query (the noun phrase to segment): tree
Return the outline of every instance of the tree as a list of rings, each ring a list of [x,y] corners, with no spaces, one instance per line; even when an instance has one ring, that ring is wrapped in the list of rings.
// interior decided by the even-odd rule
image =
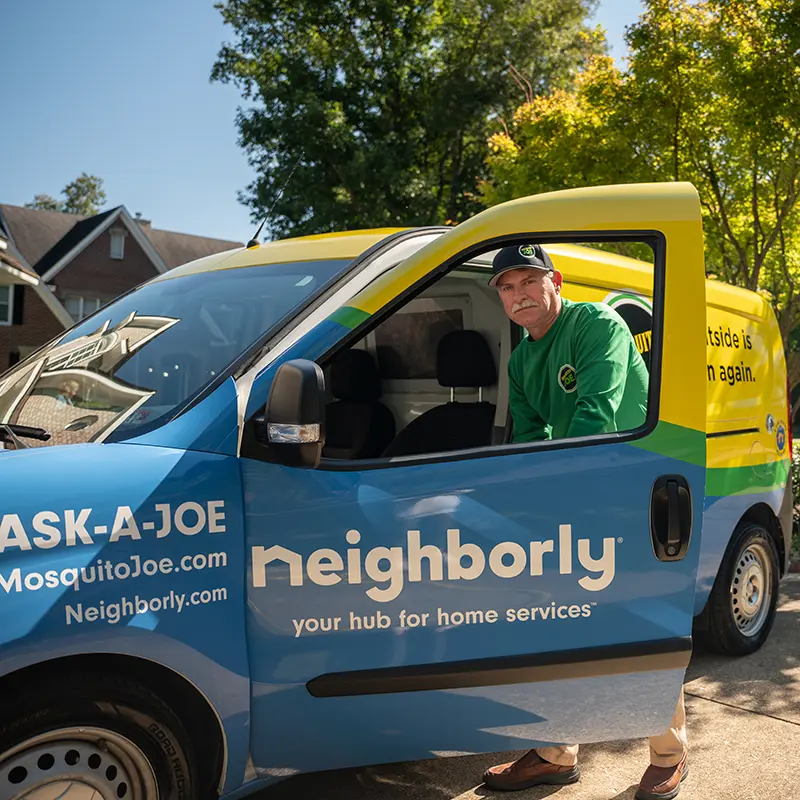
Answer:
[[[62,205],[63,204],[48,194],[36,194],[32,202],[24,204],[26,207],[39,210],[62,211]]]
[[[800,52],[800,7],[792,0],[648,0],[644,13],[626,34],[631,53],[628,69],[620,71],[609,58],[592,56],[569,90],[539,94],[516,110],[510,131],[498,131],[490,140],[491,179],[481,187],[487,204],[552,188],[643,180],[689,180],[698,188],[703,209],[709,274],[768,296],[776,311],[784,339],[792,384],[800,380],[800,351],[796,332],[800,319],[800,109],[795,53]]]
[[[273,235],[302,234],[356,227],[441,223],[461,220],[483,206],[476,192],[477,181],[484,175],[491,116],[508,115],[521,98],[520,86],[539,91],[565,84],[596,41],[587,31],[585,21],[597,0],[352,0],[227,0],[217,6],[235,34],[235,42],[222,47],[212,71],[212,80],[235,83],[252,106],[237,113],[238,138],[258,176],[238,198],[251,208],[254,222],[269,214]]]
[[[62,192],[66,199],[62,202],[46,194],[36,194],[32,203],[27,203],[26,207],[42,210],[50,210],[79,215],[90,216],[97,214],[106,199],[106,195],[102,188],[103,183],[102,179],[83,172],[80,176],[66,186]]]
[[[64,212],[88,216],[96,215],[107,198],[102,188],[103,180],[83,172],[79,177],[67,185],[63,191],[66,198],[64,205]]]

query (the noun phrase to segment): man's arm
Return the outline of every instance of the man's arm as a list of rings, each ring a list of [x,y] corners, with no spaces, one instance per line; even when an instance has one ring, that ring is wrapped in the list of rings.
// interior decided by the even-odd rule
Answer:
[[[616,431],[615,417],[623,399],[629,363],[630,345],[630,334],[626,325],[612,316],[587,313],[576,331],[575,352],[578,398],[574,415],[567,434],[568,437],[578,437]]]
[[[550,432],[544,421],[530,405],[510,362],[508,371],[509,379],[509,406],[513,421],[513,443],[529,442],[546,440],[550,438]]]

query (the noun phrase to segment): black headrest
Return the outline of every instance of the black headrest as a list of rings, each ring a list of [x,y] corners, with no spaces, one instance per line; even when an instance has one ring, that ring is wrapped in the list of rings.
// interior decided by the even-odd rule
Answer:
[[[497,370],[487,341],[479,332],[472,330],[449,331],[439,342],[437,353],[437,373],[438,381],[442,386],[475,388],[495,385],[497,378]]]
[[[349,349],[339,354],[331,364],[329,375],[331,392],[337,399],[360,402],[369,402],[377,400],[381,395],[381,384],[377,366],[369,353],[363,350]]]

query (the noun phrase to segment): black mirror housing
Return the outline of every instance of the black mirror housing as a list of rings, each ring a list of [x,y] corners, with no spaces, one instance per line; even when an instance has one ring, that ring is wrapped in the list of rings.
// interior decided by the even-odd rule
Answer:
[[[257,438],[268,447],[269,459],[288,466],[316,468],[319,463],[325,439],[324,430],[324,375],[318,364],[307,359],[296,359],[285,362],[278,368],[266,403],[263,421],[258,426]]]

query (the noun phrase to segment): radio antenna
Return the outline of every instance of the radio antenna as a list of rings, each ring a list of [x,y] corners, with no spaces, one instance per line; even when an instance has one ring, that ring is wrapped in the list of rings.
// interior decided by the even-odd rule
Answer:
[[[295,163],[289,175],[283,185],[279,193],[256,232],[252,239],[247,243],[246,247],[248,248],[260,245],[259,237],[266,222],[269,217],[282,196],[297,167],[304,156],[304,152],[303,151]]]

